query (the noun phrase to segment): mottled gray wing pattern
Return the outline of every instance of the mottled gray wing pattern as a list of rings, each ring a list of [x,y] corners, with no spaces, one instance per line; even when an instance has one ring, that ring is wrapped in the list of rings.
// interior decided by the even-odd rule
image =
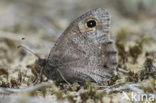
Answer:
[[[52,49],[47,60],[47,62],[45,74],[46,76],[57,81],[61,80],[61,79],[56,69],[60,69],[59,70],[66,79],[67,81],[72,82],[84,82],[89,80],[97,83],[102,84],[106,82],[112,76],[113,72],[114,71],[117,64],[117,52],[115,48],[114,44],[110,38],[109,29],[110,22],[110,18],[109,13],[105,10],[101,8],[100,8],[89,11],[72,22],[70,26],[66,29],[56,42],[55,46]]]

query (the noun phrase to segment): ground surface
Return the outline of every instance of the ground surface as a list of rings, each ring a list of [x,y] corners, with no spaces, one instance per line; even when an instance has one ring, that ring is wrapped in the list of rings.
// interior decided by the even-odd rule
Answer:
[[[48,55],[51,48],[54,44],[57,38],[65,29],[70,23],[73,19],[79,16],[89,10],[95,8],[99,7],[106,8],[110,12],[112,20],[111,34],[116,39],[114,39],[119,52],[119,64],[118,68],[120,72],[118,72],[118,79],[115,81],[112,80],[112,87],[105,90],[103,87],[99,88],[99,87],[92,86],[88,83],[85,87],[80,87],[75,83],[71,88],[67,86],[64,90],[57,86],[51,81],[46,81],[45,76],[43,81],[53,83],[50,87],[41,89],[33,92],[16,93],[6,94],[0,93],[0,103],[16,103],[20,102],[25,103],[33,103],[37,102],[40,103],[44,102],[45,103],[70,101],[75,102],[86,102],[90,103],[99,102],[103,103],[130,102],[128,103],[135,102],[131,97],[132,92],[137,93],[148,94],[148,98],[144,97],[143,102],[156,102],[156,18],[156,4],[155,0],[148,0],[148,2],[145,0],[117,0],[97,0],[95,3],[95,0],[85,0],[87,1],[79,0],[38,0],[37,2],[34,0],[0,0],[0,87],[7,88],[23,88],[28,87],[34,85],[34,81],[38,73],[34,67],[34,63],[37,57],[28,52],[21,48],[16,48],[20,45],[23,45],[42,57],[46,58]],[[123,91],[128,94],[131,100],[122,99],[123,95]],[[155,101],[150,101],[150,95],[155,96]],[[132,89],[125,85],[127,84],[133,84]],[[126,71],[126,73],[121,72],[120,68]],[[108,90],[114,92],[107,94]],[[117,88],[119,89],[116,92],[113,88]]]

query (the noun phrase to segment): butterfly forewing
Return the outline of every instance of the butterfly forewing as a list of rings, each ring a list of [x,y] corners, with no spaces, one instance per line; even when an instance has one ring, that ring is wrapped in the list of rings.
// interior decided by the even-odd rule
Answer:
[[[45,75],[49,78],[57,80],[61,80],[61,78],[56,70],[59,69],[59,70],[67,81],[72,82],[84,82],[89,80],[100,84],[105,83],[112,75],[113,71],[114,71],[117,64],[117,52],[115,48],[114,44],[110,38],[109,29],[110,22],[110,18],[109,13],[105,10],[101,8],[99,8],[90,11],[84,14],[72,22],[70,26],[63,33],[57,40],[55,45],[52,49],[47,60],[47,64],[44,70],[45,70]]]

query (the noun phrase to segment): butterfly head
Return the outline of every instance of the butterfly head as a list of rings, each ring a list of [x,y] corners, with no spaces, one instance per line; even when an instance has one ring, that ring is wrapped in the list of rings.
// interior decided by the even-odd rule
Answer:
[[[35,65],[37,68],[38,69],[41,71],[44,70],[47,62],[47,61],[48,60],[39,58],[35,61]]]

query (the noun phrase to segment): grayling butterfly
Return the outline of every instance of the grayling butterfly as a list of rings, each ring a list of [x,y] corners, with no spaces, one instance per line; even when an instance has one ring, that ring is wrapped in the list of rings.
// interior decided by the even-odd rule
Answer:
[[[109,13],[105,10],[101,8],[97,8],[90,11],[84,14],[73,21],[70,25],[62,34],[57,40],[54,46],[51,50],[48,58],[46,59],[40,59],[36,60],[36,65],[38,68],[43,70],[43,74],[50,79],[51,79],[57,82],[64,82],[64,79],[71,83],[76,82],[83,84],[87,81],[90,81],[99,84],[103,84],[110,79],[117,65],[117,51],[114,44],[111,39],[110,36],[109,32],[110,18]]]

